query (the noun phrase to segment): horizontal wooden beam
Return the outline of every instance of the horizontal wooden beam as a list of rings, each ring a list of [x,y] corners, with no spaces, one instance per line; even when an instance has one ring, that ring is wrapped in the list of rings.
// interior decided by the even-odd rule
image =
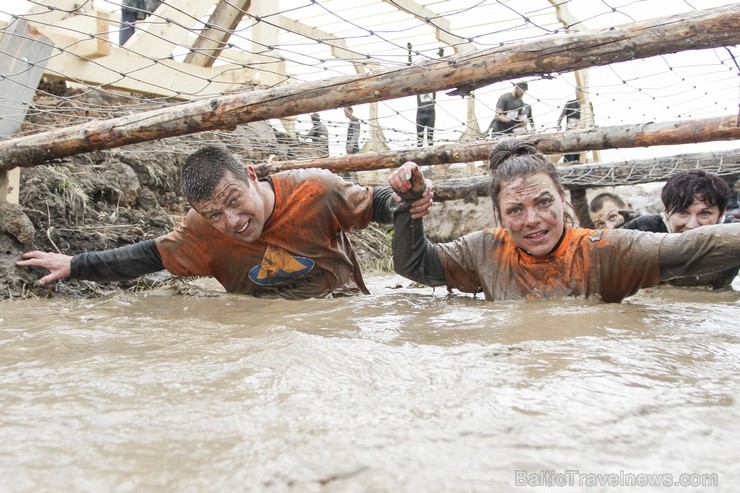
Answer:
[[[218,129],[232,129],[240,124],[277,118],[455,88],[460,94],[483,85],[529,75],[549,75],[556,72],[609,64],[680,51],[740,44],[740,3],[726,6],[648,20],[607,29],[555,36],[430,61],[408,67],[385,69],[350,77],[341,77],[219,97],[43,133],[0,142],[0,167],[30,166],[66,156],[157,139]]]
[[[740,140],[740,126],[736,114],[722,117],[670,122],[625,125],[533,134],[520,137],[532,143],[544,154],[572,153],[592,150],[643,147],[719,141]],[[337,172],[351,172],[395,168],[408,161],[423,165],[453,164],[487,160],[491,149],[499,139],[487,139],[464,143],[444,144],[427,147],[377,153],[357,154],[307,160],[280,161],[258,167],[258,172],[263,175],[283,170],[306,168],[322,168]]]
[[[254,71],[246,66],[248,62],[221,65],[217,67],[197,66],[176,61],[175,52],[182,47],[188,48],[199,18],[206,14],[217,0],[172,0],[165,3],[144,20],[136,22],[135,32],[122,48],[111,42],[111,35],[118,39],[119,19],[117,14],[72,0],[48,0],[43,4],[34,4],[26,15],[29,22],[50,39],[55,48],[46,65],[46,76],[113,89],[159,95],[186,100],[191,100],[225,92],[253,83]]]
[[[175,98],[191,100],[197,98],[199,94],[211,94],[215,91],[227,91],[251,81],[253,71],[238,65],[226,64],[215,67],[185,66],[181,63],[170,59],[155,61],[118,46],[111,46],[109,55],[94,59],[81,58],[68,51],[59,52],[50,57],[46,69],[46,75],[86,83],[97,86],[146,94],[163,94]]]

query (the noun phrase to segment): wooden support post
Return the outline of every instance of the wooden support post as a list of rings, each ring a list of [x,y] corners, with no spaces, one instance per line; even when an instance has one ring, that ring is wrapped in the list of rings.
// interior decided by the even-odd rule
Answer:
[[[592,127],[595,125],[594,116],[590,99],[590,77],[589,68],[574,71],[576,82],[580,116],[578,126],[581,129]],[[584,22],[580,19],[576,18],[570,11],[567,4],[556,0],[549,0],[551,4],[555,7],[556,15],[559,20],[567,32],[578,32],[586,29]],[[598,162],[601,160],[600,155],[598,150],[593,150],[593,161]],[[585,152],[580,152],[579,162],[584,163],[587,161]]]
[[[252,28],[253,33],[252,48],[255,60],[255,66],[260,67],[257,73],[258,85],[271,87],[286,81],[286,65],[279,52],[275,47],[279,46],[279,27],[272,23],[259,21]],[[267,2],[257,1],[251,7],[251,13],[263,19],[267,19],[279,13],[280,9],[279,2]]]
[[[379,115],[377,103],[371,103],[369,106],[369,116],[368,120],[369,132],[369,139],[362,147],[361,152],[381,152],[389,150],[386,139],[383,133],[382,129],[378,123]]]
[[[232,33],[242,19],[245,13],[251,7],[251,0],[238,0],[234,2],[218,2],[214,11],[208,21],[209,27],[200,32],[192,47],[192,51],[186,55],[184,62],[203,67],[212,67],[215,61],[219,57],[226,46]]]

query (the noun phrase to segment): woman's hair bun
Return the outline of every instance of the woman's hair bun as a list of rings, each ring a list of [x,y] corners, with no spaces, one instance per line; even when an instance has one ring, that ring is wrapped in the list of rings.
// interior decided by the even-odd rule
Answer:
[[[489,157],[489,171],[492,175],[504,162],[513,157],[535,154],[539,152],[534,144],[525,140],[514,138],[506,138],[499,141],[491,150]]]

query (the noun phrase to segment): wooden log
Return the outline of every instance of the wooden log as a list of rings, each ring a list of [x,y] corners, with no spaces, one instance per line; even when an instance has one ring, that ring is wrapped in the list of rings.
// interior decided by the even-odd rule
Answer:
[[[625,162],[563,166],[558,168],[564,187],[568,189],[631,185],[654,182],[664,181],[674,174],[683,170],[699,168],[715,173],[723,177],[740,177],[740,148],[732,150],[712,153],[696,153]],[[433,186],[435,202],[489,195],[490,179],[488,175],[436,182]]]
[[[517,137],[533,143],[543,154],[552,154],[600,149],[642,147],[740,139],[740,128],[737,114],[722,117],[681,121],[625,125],[533,134]],[[257,172],[264,175],[283,170],[318,167],[337,172],[351,172],[389,168],[394,169],[408,161],[423,165],[432,165],[487,161],[491,149],[499,139],[486,139],[468,143],[443,144],[427,147],[377,153],[359,154],[307,160],[280,161],[258,167]]]
[[[683,51],[740,44],[740,3],[726,6],[648,20],[606,29],[555,36],[433,60],[415,66],[379,70],[350,77],[341,77],[306,83],[282,86],[266,90],[235,94],[52,131],[0,142],[0,168],[31,166],[67,156],[140,142],[216,129],[231,129],[240,124],[277,118],[455,88],[460,95],[477,87],[524,76],[550,76],[554,73]]]

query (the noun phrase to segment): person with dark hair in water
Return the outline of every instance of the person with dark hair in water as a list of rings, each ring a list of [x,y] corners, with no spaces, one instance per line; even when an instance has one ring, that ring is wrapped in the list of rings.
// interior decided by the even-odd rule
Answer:
[[[432,286],[442,285],[470,293],[482,292],[486,300],[515,300],[571,296],[600,299],[606,302],[618,302],[644,288],[653,286],[670,279],[719,271],[740,266],[740,224],[706,226],[680,234],[659,234],[620,229],[598,230],[575,228],[566,206],[564,189],[555,166],[530,143],[510,138],[498,142],[490,152],[491,196],[495,216],[502,227],[473,232],[451,242],[433,244],[425,237],[422,220],[413,219],[402,204],[394,214],[393,258],[396,272],[414,281]],[[388,182],[399,195],[409,202],[421,196],[428,187],[422,171],[416,163],[406,163],[389,176]]]
[[[326,170],[308,169],[279,172],[260,179],[252,165],[244,165],[236,156],[219,146],[205,146],[188,157],[182,168],[182,191],[192,208],[175,230],[159,237],[116,249],[74,255],[35,251],[24,253],[17,266],[45,268],[50,272],[39,280],[42,285],[67,277],[97,281],[122,281],[165,269],[177,276],[213,276],[231,293],[296,299],[342,296],[368,292],[363,280],[358,260],[346,232],[367,227],[371,221],[390,223],[396,201],[389,187],[363,187],[348,182]],[[415,218],[425,215],[431,206],[432,194],[428,193],[411,208]]]
[[[729,185],[717,175],[701,169],[692,169],[677,173],[668,179],[661,192],[664,211],[660,214],[639,216],[620,227],[630,229],[660,233],[681,233],[709,225],[740,222],[730,215],[726,215],[730,192]],[[719,289],[729,286],[738,274],[739,268],[735,267],[719,272],[669,281],[670,284],[682,286],[709,286],[715,289]]]
[[[638,212],[634,211],[630,205],[624,202],[622,198],[614,193],[604,192],[597,195],[591,200],[590,205],[587,201],[585,189],[571,189],[570,194],[571,204],[576,214],[579,226],[584,228],[601,229],[614,229],[619,227],[626,222],[639,216]]]
[[[730,196],[728,201],[727,210],[727,214],[730,215],[736,219],[740,219],[740,180],[736,177],[730,177],[727,182],[730,192]]]

